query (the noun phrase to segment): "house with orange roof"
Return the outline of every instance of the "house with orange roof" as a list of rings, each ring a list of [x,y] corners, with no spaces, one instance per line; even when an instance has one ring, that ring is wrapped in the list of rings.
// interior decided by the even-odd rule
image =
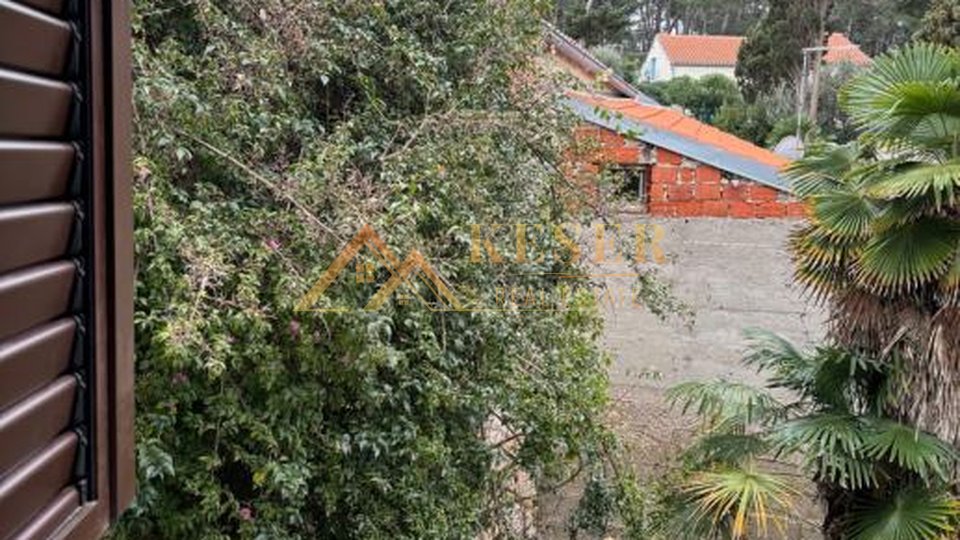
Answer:
[[[834,32],[829,35],[826,42],[827,49],[822,58],[823,63],[827,65],[835,65],[844,63],[848,63],[861,67],[869,65],[872,61],[870,57],[860,49],[858,45],[849,40],[845,34]]]
[[[743,36],[705,35],[678,35],[662,33],[656,36],[641,69],[641,77],[647,81],[663,81],[683,76],[698,78],[708,75],[718,74],[734,78],[739,50],[744,40]],[[846,63],[861,66],[869,64],[872,59],[842,33],[833,32],[827,36],[822,62],[827,65],[835,65]]]
[[[655,38],[641,68],[641,76],[648,81],[662,81],[684,76],[699,78],[707,75],[718,74],[734,78],[738,53],[744,39],[742,36],[708,35],[679,35],[660,33]]]

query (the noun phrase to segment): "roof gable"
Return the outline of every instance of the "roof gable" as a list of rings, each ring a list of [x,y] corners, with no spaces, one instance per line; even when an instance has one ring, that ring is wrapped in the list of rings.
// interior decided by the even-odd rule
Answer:
[[[832,33],[828,36],[827,43],[827,51],[823,57],[823,62],[827,64],[834,64],[843,62],[847,62],[861,66],[870,64],[872,62],[871,58],[862,51],[859,46],[850,41],[843,33]]]
[[[633,100],[573,92],[568,94],[568,106],[585,121],[620,132],[629,131],[632,136],[641,141],[663,148],[738,176],[764,184],[786,192],[790,191],[789,183],[780,175],[780,171],[790,160],[716,128],[708,125],[668,107],[645,105]]]
[[[656,36],[656,40],[659,42],[671,64],[675,66],[702,66],[735,67],[740,46],[742,45],[744,38],[740,36],[706,35],[680,35],[661,33]]]

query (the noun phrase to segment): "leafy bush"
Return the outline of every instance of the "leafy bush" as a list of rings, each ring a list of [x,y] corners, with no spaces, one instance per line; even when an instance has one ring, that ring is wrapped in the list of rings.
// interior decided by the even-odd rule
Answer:
[[[560,167],[571,127],[550,87],[543,85],[530,55],[539,51],[541,2],[469,0],[446,3],[445,10],[428,1],[135,0],[137,297],[136,301],[139,499],[114,533],[120,538],[466,538],[495,523],[517,497],[504,487],[504,478],[523,468],[545,487],[577,461],[592,459],[610,438],[598,420],[607,400],[606,360],[597,346],[600,323],[592,294],[575,293],[568,312],[434,313],[418,303],[390,303],[380,311],[298,315],[293,306],[363,223],[371,223],[398,254],[417,249],[464,295],[489,301],[502,286],[555,287],[552,273],[575,273],[574,263],[561,258],[545,260],[518,284],[516,262],[491,266],[469,263],[471,223],[560,222],[568,218],[555,194],[566,186]],[[363,305],[371,286],[350,279],[328,292],[327,305]],[[493,416],[517,437],[509,452],[486,439],[484,425]]]
[[[635,83],[637,79],[639,70],[642,63],[643,58],[633,54],[627,54],[618,47],[607,45],[600,45],[590,49],[590,51],[598,60],[611,69],[625,80],[631,83]]]
[[[722,130],[759,145],[764,145],[776,121],[762,104],[749,104],[740,102],[738,103],[729,103],[722,106],[714,118],[713,125]]]
[[[646,83],[641,86],[641,90],[647,93],[665,105],[678,105],[703,122],[712,122],[720,108],[725,105],[741,105],[743,100],[737,88],[735,81],[723,75],[709,75],[698,79],[687,76],[678,77],[670,80]]]

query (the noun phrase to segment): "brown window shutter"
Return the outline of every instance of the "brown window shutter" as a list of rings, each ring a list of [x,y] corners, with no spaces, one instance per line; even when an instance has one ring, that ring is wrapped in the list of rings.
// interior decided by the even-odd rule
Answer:
[[[133,263],[130,163],[130,54],[127,3],[104,0],[0,0],[0,442],[0,540],[36,540],[50,538],[97,539],[131,501],[134,495],[132,321]]]

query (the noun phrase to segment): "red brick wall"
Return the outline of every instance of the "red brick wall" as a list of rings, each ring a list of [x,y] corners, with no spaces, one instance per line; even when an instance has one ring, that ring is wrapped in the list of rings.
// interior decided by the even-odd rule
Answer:
[[[674,153],[657,147],[655,162],[650,172],[648,210],[651,215],[686,217],[698,216],[748,218],[799,217],[804,215],[803,203],[776,189],[751,181],[727,177],[719,170],[711,166],[686,160]]]
[[[652,154],[653,160],[648,181],[648,212],[654,216],[677,217],[718,217],[751,218],[801,217],[805,214],[804,204],[785,193],[752,181],[734,178],[711,166],[690,160],[665,149],[655,147]],[[640,143],[630,140],[610,130],[594,126],[583,126],[578,131],[578,135],[591,137],[596,141],[598,150],[595,160],[601,163],[631,164],[639,163],[642,155],[642,147]]]

